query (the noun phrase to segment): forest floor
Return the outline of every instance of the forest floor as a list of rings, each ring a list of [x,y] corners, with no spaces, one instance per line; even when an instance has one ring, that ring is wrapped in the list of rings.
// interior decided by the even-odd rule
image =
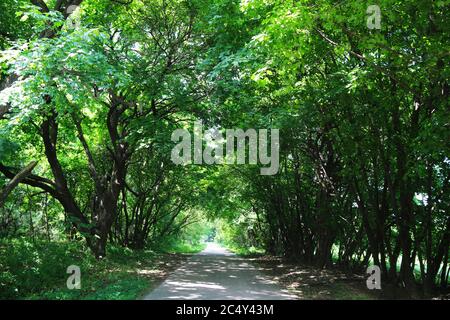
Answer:
[[[450,294],[447,289],[445,292],[437,293],[430,297],[417,296],[412,299],[411,294],[400,288],[396,287],[391,284],[382,284],[382,290],[369,290],[366,285],[366,276],[363,274],[350,274],[337,269],[320,269],[313,267],[304,265],[273,256],[258,254],[243,254],[254,264],[259,266],[260,270],[271,277],[291,293],[296,295],[299,299],[330,300],[376,300],[380,299],[385,300],[422,299],[445,300],[450,300]]]
[[[379,299],[380,293],[375,291],[368,290],[366,286],[366,279],[361,275],[349,275],[337,270],[323,270],[283,260],[279,257],[269,256],[255,256],[248,259],[260,268],[260,270],[271,277],[281,285],[286,288],[300,299],[344,300],[368,300]]]

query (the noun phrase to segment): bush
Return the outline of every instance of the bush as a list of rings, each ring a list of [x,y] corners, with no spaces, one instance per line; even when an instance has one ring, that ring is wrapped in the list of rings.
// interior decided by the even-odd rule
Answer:
[[[95,261],[86,247],[81,243],[59,243],[40,241],[33,242],[23,239],[15,239],[0,242],[0,299],[16,299],[45,290],[57,284],[64,285],[68,276],[66,272],[68,266],[75,265],[85,269],[89,268]]]

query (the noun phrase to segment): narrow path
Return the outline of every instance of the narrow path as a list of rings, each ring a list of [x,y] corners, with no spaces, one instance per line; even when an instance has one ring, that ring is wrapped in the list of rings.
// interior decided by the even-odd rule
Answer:
[[[144,297],[145,300],[164,300],[169,299],[192,300],[265,300],[295,299],[296,297],[290,294],[279,286],[267,276],[262,274],[255,266],[251,264],[244,258],[239,257],[229,252],[225,249],[215,244],[210,243],[203,252],[193,256],[178,269],[167,278],[162,284],[153,291]]]

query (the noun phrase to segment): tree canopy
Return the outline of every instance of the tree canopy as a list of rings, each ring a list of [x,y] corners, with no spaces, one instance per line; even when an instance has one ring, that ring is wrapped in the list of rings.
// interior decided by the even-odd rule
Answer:
[[[334,266],[361,271],[370,263],[380,266],[384,279],[415,294],[428,294],[448,284],[450,231],[449,198],[449,61],[449,1],[409,0],[378,0],[379,17],[361,1],[199,0],[7,0],[0,3],[0,227],[0,237],[5,240],[25,236],[47,237],[52,241],[83,239],[96,258],[106,257],[108,243],[139,250],[152,244],[199,233],[206,220],[219,221],[218,236],[229,245],[258,248],[321,268]],[[179,128],[191,130],[195,120],[202,120],[209,128],[280,129],[279,170],[276,175],[260,175],[260,165],[176,165],[171,161],[172,133]],[[371,19],[379,19],[379,28],[370,24]]]

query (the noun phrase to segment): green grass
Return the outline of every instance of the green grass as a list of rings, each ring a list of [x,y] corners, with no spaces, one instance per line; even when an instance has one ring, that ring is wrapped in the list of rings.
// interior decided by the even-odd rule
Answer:
[[[168,253],[177,253],[188,254],[192,254],[200,252],[204,250],[206,246],[206,243],[198,243],[194,244],[186,243],[180,243],[177,242],[169,244],[162,246],[160,244],[158,250]]]
[[[226,245],[227,249],[228,249],[234,253],[241,256],[259,256],[264,254],[265,252],[265,250],[260,248],[257,248],[253,246],[246,248],[248,247],[241,247],[230,245]]]
[[[160,273],[164,265],[164,259],[172,259],[167,254],[153,250],[147,250],[133,251],[127,248],[108,246],[107,258],[97,261],[82,242],[54,242],[38,241],[34,243],[23,239],[13,240],[0,242],[0,299],[76,299],[97,300],[101,299],[122,300],[137,299],[150,287],[154,278],[153,273]],[[69,265],[78,265],[81,270],[81,290],[67,290],[66,282],[69,275],[66,271]],[[201,246],[177,244],[176,246],[164,248],[163,252],[178,253],[191,253],[201,250]],[[141,269],[149,272],[139,273]]]

